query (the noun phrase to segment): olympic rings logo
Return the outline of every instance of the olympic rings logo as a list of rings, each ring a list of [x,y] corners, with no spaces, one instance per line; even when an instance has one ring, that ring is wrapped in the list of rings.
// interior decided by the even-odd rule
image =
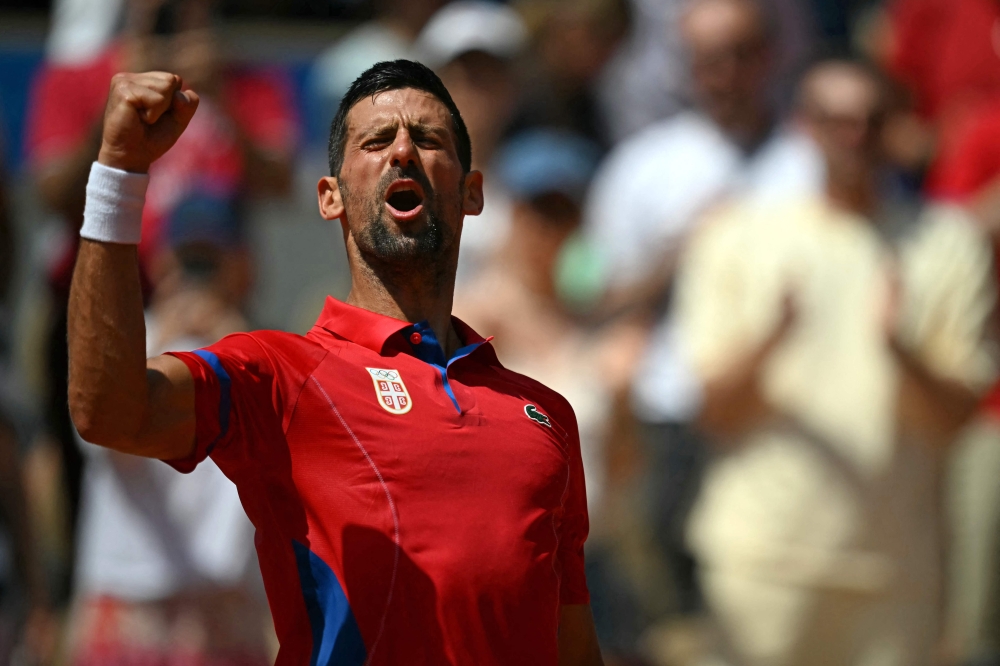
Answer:
[[[386,379],[392,381],[399,380],[399,375],[396,371],[390,370],[380,369],[376,369],[368,368],[368,369],[372,376],[381,379]]]

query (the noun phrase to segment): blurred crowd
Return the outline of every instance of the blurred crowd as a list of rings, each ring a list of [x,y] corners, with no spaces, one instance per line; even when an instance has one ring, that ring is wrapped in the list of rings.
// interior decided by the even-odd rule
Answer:
[[[475,168],[485,173],[485,209],[465,223],[454,314],[492,340],[501,362],[560,391],[577,411],[592,524],[586,555],[592,606],[607,664],[627,666],[1000,666],[1000,406],[997,302],[1000,237],[1000,0],[397,0],[351,2],[358,19],[309,26],[330,33],[301,66],[263,56],[266,44],[232,45],[227,28],[235,4],[199,0],[54,0],[43,59],[30,76],[23,127],[24,160],[0,174],[0,665],[247,666],[272,663],[275,646],[248,523],[233,485],[212,465],[182,476],[162,464],[93,447],[76,435],[67,411],[66,306],[90,163],[96,158],[108,82],[116,71],[170,70],[201,94],[202,106],[179,143],[152,167],[140,249],[149,353],[202,347],[231,332],[263,327],[307,329],[327,293],[346,296],[342,239],[315,214],[315,182],[322,175],[328,128],[340,98],[356,76],[375,62],[406,57],[426,63],[442,77],[469,126]]]

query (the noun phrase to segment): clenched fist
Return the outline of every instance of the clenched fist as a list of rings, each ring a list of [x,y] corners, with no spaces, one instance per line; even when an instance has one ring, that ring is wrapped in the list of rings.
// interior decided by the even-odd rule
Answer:
[[[199,105],[199,97],[193,90],[184,90],[181,77],[165,72],[119,73],[113,77],[104,117],[102,144],[98,159],[101,164],[135,173],[147,173],[151,163],[163,155],[177,140],[189,123]]]

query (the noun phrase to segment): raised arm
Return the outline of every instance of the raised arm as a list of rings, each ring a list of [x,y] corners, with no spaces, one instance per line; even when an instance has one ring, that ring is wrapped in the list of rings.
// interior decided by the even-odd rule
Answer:
[[[123,220],[116,209],[116,187],[121,179],[148,173],[149,166],[172,146],[192,118],[200,98],[192,91],[183,89],[181,78],[161,71],[142,74],[117,74],[113,79],[104,118],[103,140],[97,163],[134,176],[115,173],[101,191],[101,206],[88,207],[87,215],[102,216],[106,222],[104,232],[90,235],[86,221],[83,235],[100,236],[102,241],[82,239],[69,302],[69,403],[73,420],[82,437],[90,442],[132,454],[168,459],[184,458],[194,450],[195,417],[193,379],[182,361],[166,356],[146,361],[145,332],[136,243],[121,227],[139,223],[138,219]]]

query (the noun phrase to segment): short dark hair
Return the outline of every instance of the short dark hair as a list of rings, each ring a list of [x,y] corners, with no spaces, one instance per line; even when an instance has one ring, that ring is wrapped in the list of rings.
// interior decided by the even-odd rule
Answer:
[[[360,75],[352,84],[342,99],[331,124],[328,148],[330,174],[337,177],[343,164],[347,130],[347,116],[352,107],[365,97],[372,97],[382,92],[410,88],[428,93],[440,100],[449,111],[452,121],[458,156],[463,169],[467,172],[471,170],[471,141],[465,124],[457,107],[440,78],[425,65],[410,60],[400,60],[378,62]]]

